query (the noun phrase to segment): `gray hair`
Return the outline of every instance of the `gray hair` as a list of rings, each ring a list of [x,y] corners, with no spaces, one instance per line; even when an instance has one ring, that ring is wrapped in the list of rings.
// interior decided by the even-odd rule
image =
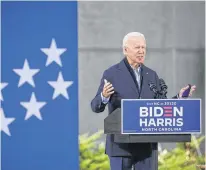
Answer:
[[[126,34],[124,38],[123,37],[123,42],[122,47],[124,48],[126,46],[127,42],[130,37],[137,37],[141,36],[142,37],[146,40],[144,35],[142,33],[138,32],[129,32],[131,33]]]

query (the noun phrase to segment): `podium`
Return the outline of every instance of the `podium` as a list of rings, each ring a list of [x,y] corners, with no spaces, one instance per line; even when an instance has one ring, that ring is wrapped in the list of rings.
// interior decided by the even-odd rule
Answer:
[[[191,134],[197,134],[201,133],[201,99],[193,99],[195,100],[187,99],[153,99],[149,100],[141,99],[122,99],[121,104],[121,108],[118,108],[115,110],[104,119],[104,134],[114,134],[114,142],[119,143],[132,143],[165,142],[191,142]]]

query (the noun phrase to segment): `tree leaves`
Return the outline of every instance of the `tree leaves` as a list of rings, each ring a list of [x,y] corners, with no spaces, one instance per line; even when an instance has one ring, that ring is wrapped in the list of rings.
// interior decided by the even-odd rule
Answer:
[[[201,143],[205,138],[206,137],[202,136],[198,138],[197,139],[193,137],[192,136],[192,141],[189,143],[177,143],[177,147],[170,151],[166,150],[166,149],[161,152],[159,152],[158,161],[158,170],[197,170],[197,165],[204,165],[205,163],[205,157],[203,156],[199,156],[197,152],[197,150],[199,147]],[[100,131],[96,133],[89,136],[89,134],[84,134],[80,136],[79,137],[80,166],[80,170],[110,170],[109,161],[108,157],[105,153],[105,143],[103,142],[98,141],[102,136],[104,131]]]

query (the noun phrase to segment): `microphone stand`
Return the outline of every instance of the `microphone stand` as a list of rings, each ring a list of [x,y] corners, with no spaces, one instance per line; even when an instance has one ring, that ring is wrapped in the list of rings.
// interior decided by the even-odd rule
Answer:
[[[153,83],[152,82],[150,83],[149,84],[150,89],[154,92],[155,96],[154,95],[154,99],[167,99],[167,95],[166,97],[167,91],[167,86],[164,81],[163,79],[159,79],[160,83],[160,86],[161,90],[158,90],[156,85]]]
[[[160,90],[161,95],[161,99],[167,99],[167,95],[166,97],[167,91],[167,87],[168,89],[167,85],[166,85],[164,80],[163,79],[159,79],[161,91]]]
[[[153,83],[149,83],[149,88],[150,86],[151,91],[153,91],[155,95],[154,98],[155,99],[159,99],[160,97],[160,93],[157,88],[155,84]]]

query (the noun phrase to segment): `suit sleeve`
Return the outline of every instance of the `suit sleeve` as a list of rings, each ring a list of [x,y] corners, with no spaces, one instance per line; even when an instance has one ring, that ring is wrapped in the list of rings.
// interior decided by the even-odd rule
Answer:
[[[177,95],[176,95],[171,98],[175,99],[178,99],[179,97],[178,93]]]
[[[103,90],[104,84],[104,79],[108,80],[109,82],[107,75],[107,71],[104,71],[103,75],[100,82],[100,85],[97,92],[95,97],[92,99],[91,104],[92,111],[98,113],[103,112],[105,110],[106,104],[103,103],[102,100],[101,94]]]

